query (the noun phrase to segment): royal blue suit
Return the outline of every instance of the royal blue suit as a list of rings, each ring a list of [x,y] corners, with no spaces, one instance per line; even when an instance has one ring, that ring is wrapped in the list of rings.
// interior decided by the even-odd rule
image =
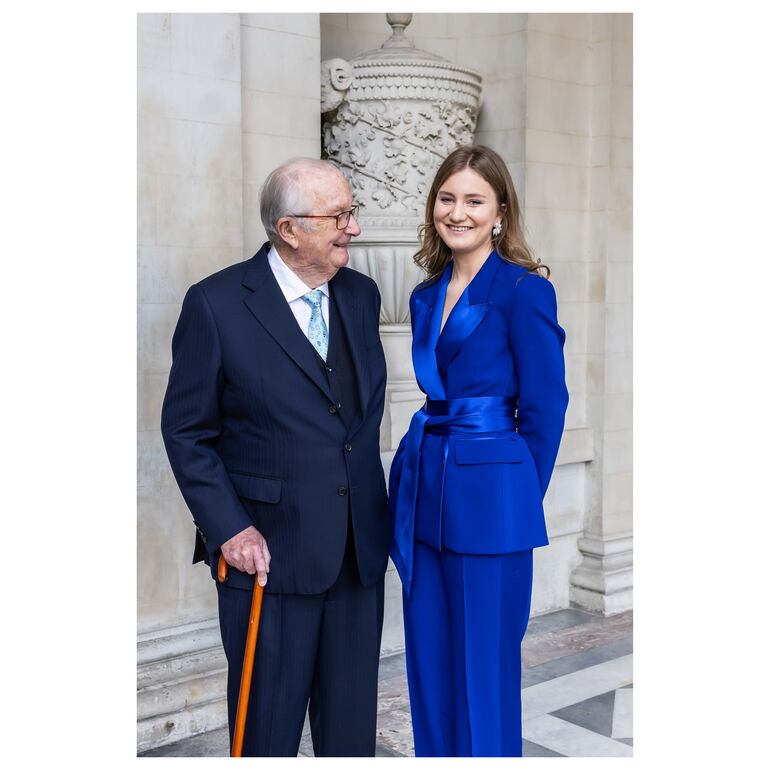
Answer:
[[[558,452],[568,398],[565,382],[563,350],[565,335],[557,321],[555,292],[550,282],[492,253],[458,300],[441,331],[445,294],[452,272],[451,262],[437,280],[419,285],[410,297],[414,367],[419,385],[427,397],[425,406],[416,413],[392,463],[389,498],[395,527],[391,553],[402,580],[410,694],[416,755],[521,755],[520,643],[526,629],[531,592],[532,548],[548,544],[542,504]]]

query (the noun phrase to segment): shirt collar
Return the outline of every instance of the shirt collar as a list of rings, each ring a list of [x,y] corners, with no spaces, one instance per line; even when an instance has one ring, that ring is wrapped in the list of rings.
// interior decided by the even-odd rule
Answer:
[[[289,267],[283,260],[273,244],[270,249],[267,256],[268,262],[282,292],[289,303],[303,296],[312,290]],[[317,287],[328,299],[329,294],[328,281]]]

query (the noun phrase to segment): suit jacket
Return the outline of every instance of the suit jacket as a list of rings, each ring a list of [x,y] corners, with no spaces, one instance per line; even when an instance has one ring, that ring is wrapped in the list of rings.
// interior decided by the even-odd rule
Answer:
[[[161,428],[171,467],[197,527],[194,561],[205,560],[215,577],[221,544],[252,524],[265,536],[272,557],[266,592],[316,594],[330,587],[338,575],[344,552],[350,514],[360,577],[365,586],[381,578],[387,565],[387,546],[390,535],[385,485],[379,447],[379,428],[383,411],[386,374],[384,355],[378,332],[380,296],[372,279],[344,267],[328,283],[350,347],[360,403],[360,418],[347,428],[320,360],[295,319],[267,262],[268,242],[253,258],[225,269],[192,286],[186,294],[172,343],[173,361],[162,411]],[[254,577],[231,568],[229,582],[234,586],[252,587]],[[330,327],[331,337],[343,331]]]
[[[437,280],[417,286],[410,299],[413,336],[413,360],[418,383],[434,406],[448,407],[460,399],[480,399],[509,406],[509,416],[493,419],[480,431],[462,427],[432,433],[429,422],[414,419],[409,431],[425,429],[419,440],[419,459],[410,458],[419,467],[414,518],[414,539],[465,554],[501,554],[548,544],[542,502],[552,473],[562,433],[568,400],[563,356],[564,332],[557,322],[555,291],[549,281],[492,253],[456,303],[439,335],[446,291],[452,272],[451,262]],[[411,460],[404,456],[408,433],[394,458],[390,494],[395,502],[403,475],[413,471],[402,466]],[[397,542],[399,536],[409,538],[411,530],[397,521],[409,512],[396,510],[395,562],[410,562],[410,544]]]

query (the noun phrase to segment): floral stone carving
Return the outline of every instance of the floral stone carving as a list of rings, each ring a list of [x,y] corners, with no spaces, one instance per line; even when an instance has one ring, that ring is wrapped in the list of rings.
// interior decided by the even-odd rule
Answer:
[[[337,164],[348,180],[363,217],[422,219],[428,188],[438,167],[446,156],[458,146],[472,142],[481,101],[481,77],[473,71],[457,67],[447,60],[415,47],[402,33],[411,20],[411,14],[387,14],[395,33],[379,49],[361,55],[349,61],[350,71],[341,58],[322,62],[322,110],[325,115],[322,138],[324,155]]]

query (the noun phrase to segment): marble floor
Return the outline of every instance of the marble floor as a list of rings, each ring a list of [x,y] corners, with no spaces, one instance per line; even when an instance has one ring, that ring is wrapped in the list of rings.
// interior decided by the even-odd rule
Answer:
[[[522,650],[522,700],[524,756],[563,756],[574,757],[631,756],[633,743],[632,720],[632,611],[605,618],[578,609],[565,609],[530,619]],[[377,756],[395,757],[414,756],[404,658],[401,654],[380,661]],[[228,752],[227,729],[221,729],[147,752],[140,756],[226,756]],[[314,756],[307,721],[300,746],[299,756]]]

